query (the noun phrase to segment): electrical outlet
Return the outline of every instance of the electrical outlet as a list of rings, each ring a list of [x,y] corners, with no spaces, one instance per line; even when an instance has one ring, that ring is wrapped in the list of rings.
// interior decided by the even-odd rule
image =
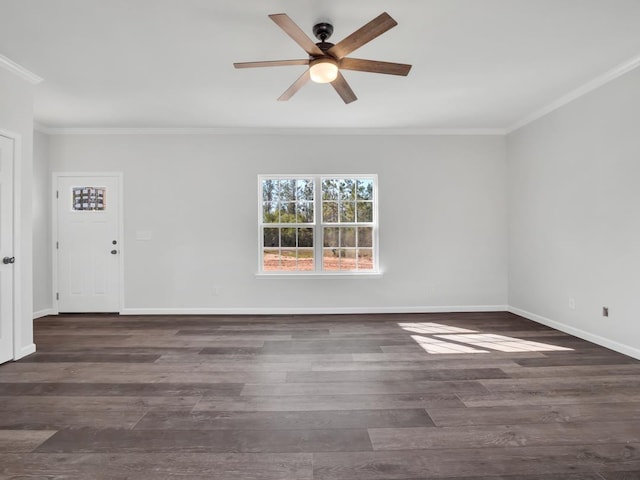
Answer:
[[[604,306],[602,308],[602,316],[604,317],[608,317],[609,315],[609,308]]]
[[[574,310],[576,309],[576,303],[575,298],[571,297],[570,296],[568,303],[568,305],[569,309]]]

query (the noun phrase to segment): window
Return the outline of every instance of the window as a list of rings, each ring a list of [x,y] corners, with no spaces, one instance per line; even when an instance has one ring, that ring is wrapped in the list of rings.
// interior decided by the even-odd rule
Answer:
[[[377,177],[370,175],[344,176],[259,176],[259,211],[260,273],[371,273],[377,271]]]

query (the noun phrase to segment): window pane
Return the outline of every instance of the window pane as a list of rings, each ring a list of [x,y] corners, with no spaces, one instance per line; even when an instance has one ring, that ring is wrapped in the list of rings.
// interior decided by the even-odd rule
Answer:
[[[339,250],[335,248],[325,248],[323,251],[323,270],[328,271],[336,271],[340,269],[340,265]]]
[[[341,232],[340,245],[342,247],[356,247],[356,229],[352,227],[347,228],[340,228]]]
[[[314,200],[314,185],[313,180],[309,179],[296,179],[296,199],[300,201],[304,201],[311,202]]]
[[[340,270],[343,271],[356,270],[357,266],[356,265],[356,250],[348,248],[342,248],[340,252]]]
[[[373,204],[370,202],[358,202],[357,207],[357,222],[373,222]]]
[[[373,247],[372,240],[373,228],[369,227],[358,227],[358,234],[357,243],[358,247]]]
[[[264,228],[263,234],[264,238],[263,242],[264,247],[279,247],[279,228]]]
[[[369,179],[358,179],[357,182],[357,196],[358,200],[373,200],[373,180]]]
[[[313,202],[299,202],[296,204],[297,214],[297,223],[314,223]]]
[[[314,258],[314,253],[313,249],[298,249],[298,261],[297,266],[298,270],[305,271],[312,271],[315,269]]]
[[[72,203],[71,201],[72,211],[104,211],[106,207],[106,187],[88,187],[72,187]]]
[[[286,203],[280,203],[280,223],[296,223],[296,202],[288,202]]]
[[[323,202],[323,221],[329,223],[338,223],[338,202]]]
[[[281,237],[281,247],[285,248],[286,247],[291,247],[296,248],[296,228],[282,228],[280,233]]]
[[[293,271],[297,270],[297,266],[296,249],[286,249],[288,250],[282,249],[280,256],[280,271]]]
[[[296,180],[291,180],[281,179],[279,182],[279,200],[282,202],[290,202],[295,200],[295,190]]]
[[[344,202],[340,204],[340,217],[339,221],[345,223],[350,223],[355,222],[355,206],[356,206],[355,202]]]
[[[340,246],[339,237],[339,228],[335,227],[329,227],[323,229],[323,247],[331,247],[336,248]]]
[[[265,249],[263,252],[263,271],[275,271],[279,270],[279,251],[271,249]]]
[[[355,193],[356,181],[353,179],[340,179],[340,198],[343,200],[355,200]]]
[[[336,179],[325,179],[322,183],[322,196],[323,200],[337,200],[339,197],[339,181]]]
[[[263,223],[278,223],[279,217],[277,210],[277,202],[263,202]]]
[[[262,189],[263,201],[268,202],[277,202],[278,196],[278,181],[273,179],[266,179],[262,181]]]
[[[313,248],[313,228],[298,228],[298,247],[303,248],[308,247]]]
[[[373,249],[358,249],[358,270],[373,270]]]

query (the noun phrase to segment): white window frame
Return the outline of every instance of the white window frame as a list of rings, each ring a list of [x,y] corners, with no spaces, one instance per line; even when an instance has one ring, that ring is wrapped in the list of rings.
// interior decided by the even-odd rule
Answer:
[[[258,226],[257,230],[258,244],[258,277],[305,277],[309,278],[345,276],[356,277],[373,277],[381,275],[379,264],[379,220],[378,209],[379,201],[378,178],[377,174],[259,174],[257,183],[258,197],[257,206]],[[263,195],[262,188],[263,180],[270,180],[283,179],[287,180],[310,179],[314,181],[314,223],[295,223],[289,224],[267,223],[263,222]],[[345,223],[322,223],[322,182],[326,179],[367,179],[373,182],[373,203],[372,207],[373,223],[360,223],[355,222]],[[282,271],[264,270],[264,237],[263,228],[283,226],[284,225],[293,228],[313,228],[314,270],[304,271]],[[323,270],[323,227],[372,227],[372,238],[373,268],[369,270]]]

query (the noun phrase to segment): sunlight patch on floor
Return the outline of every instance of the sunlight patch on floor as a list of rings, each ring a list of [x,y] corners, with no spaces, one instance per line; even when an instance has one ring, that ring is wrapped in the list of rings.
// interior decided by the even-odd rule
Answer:
[[[551,351],[568,351],[573,349],[543,343],[528,341],[500,335],[490,334],[469,334],[465,335],[438,335],[437,337],[443,339],[472,345],[483,348],[487,348],[504,352],[528,352]]]
[[[570,351],[574,349],[550,344],[530,341],[494,334],[480,334],[475,331],[431,322],[418,322],[416,323],[397,323],[403,330],[413,333],[417,333],[421,335],[411,335],[412,339],[428,353],[435,354],[474,353],[487,353],[494,351],[513,353],[521,352]]]
[[[433,338],[415,335],[410,336],[428,353],[436,354],[455,353],[489,353],[485,350],[480,350],[467,346],[435,339]]]

